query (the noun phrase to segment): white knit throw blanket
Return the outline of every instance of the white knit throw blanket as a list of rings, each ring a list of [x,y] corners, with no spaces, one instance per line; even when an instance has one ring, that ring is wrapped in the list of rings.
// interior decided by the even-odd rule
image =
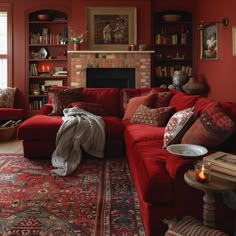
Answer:
[[[55,169],[52,170],[52,173],[56,173],[57,175],[64,176],[71,174],[78,166],[80,164],[82,156],[82,151],[81,146],[84,150],[84,151],[93,156],[101,158],[104,157],[105,137],[105,125],[102,117],[95,115],[84,110],[79,108],[74,107],[72,108],[67,108],[63,110],[64,115],[63,120],[64,120],[57,134],[56,143],[56,148],[52,155],[52,164]]]

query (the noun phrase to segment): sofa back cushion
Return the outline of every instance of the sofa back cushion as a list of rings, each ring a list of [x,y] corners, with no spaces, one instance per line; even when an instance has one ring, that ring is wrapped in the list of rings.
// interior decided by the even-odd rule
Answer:
[[[107,115],[120,117],[121,116],[120,111],[120,93],[119,89],[115,88],[81,88],[82,91],[77,98],[72,100],[70,99],[69,103],[67,102],[66,101],[66,106],[70,106],[72,102],[83,102],[97,104],[101,105],[104,109],[104,111]],[[53,88],[53,90],[63,90],[70,89],[73,87],[67,86],[57,86]],[[48,103],[52,105],[52,95],[51,97],[49,92]],[[51,88],[49,91],[52,90]]]
[[[178,92],[176,92],[171,99],[170,102],[169,106],[175,107],[176,111],[177,112],[194,106],[196,102],[200,96],[201,95],[188,95],[180,91]]]
[[[94,103],[102,105],[106,114],[111,116],[115,116],[119,117],[121,116],[120,111],[120,90],[117,88],[84,88],[82,92],[82,95],[80,100],[81,102]]]

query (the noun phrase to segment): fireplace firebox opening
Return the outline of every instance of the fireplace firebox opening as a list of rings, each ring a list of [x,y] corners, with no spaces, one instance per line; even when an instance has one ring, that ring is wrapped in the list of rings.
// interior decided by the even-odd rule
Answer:
[[[86,71],[86,87],[91,88],[120,88],[118,89],[125,88],[135,88],[135,68],[87,68]]]

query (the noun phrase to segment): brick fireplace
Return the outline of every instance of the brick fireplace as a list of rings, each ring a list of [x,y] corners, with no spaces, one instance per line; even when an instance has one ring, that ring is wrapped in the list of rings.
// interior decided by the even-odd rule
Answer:
[[[154,51],[68,51],[68,60],[69,80],[71,86],[75,86],[86,87],[86,72],[87,68],[135,68],[135,88],[144,88],[151,87],[151,54]]]

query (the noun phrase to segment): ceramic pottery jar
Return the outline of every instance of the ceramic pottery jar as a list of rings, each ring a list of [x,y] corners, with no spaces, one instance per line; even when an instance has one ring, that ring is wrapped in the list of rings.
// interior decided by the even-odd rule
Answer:
[[[182,88],[182,84],[183,86],[186,82],[187,84],[188,78],[185,72],[181,71],[174,71],[174,73],[172,77],[172,82],[175,88],[179,90],[183,89]]]

